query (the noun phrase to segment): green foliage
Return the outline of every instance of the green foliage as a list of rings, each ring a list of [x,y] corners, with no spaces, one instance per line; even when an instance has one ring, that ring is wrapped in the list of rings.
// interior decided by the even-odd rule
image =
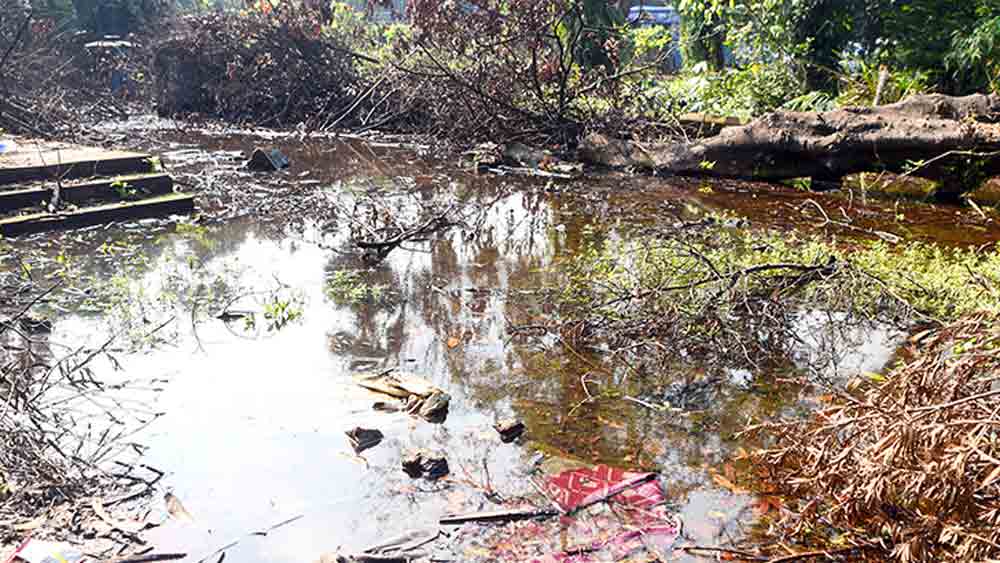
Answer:
[[[302,298],[294,298],[284,297],[276,293],[271,298],[264,306],[264,318],[268,321],[268,331],[277,331],[298,320],[302,317],[303,313],[302,302]]]
[[[875,97],[880,73],[879,65],[860,59],[843,60],[837,104],[843,107],[871,106]],[[880,103],[885,104],[894,103],[908,96],[930,92],[932,88],[930,73],[919,69],[903,69],[891,69],[882,92]]]
[[[786,65],[775,63],[755,63],[741,69],[728,68],[720,72],[709,72],[704,64],[699,66],[666,85],[666,89],[658,92],[673,112],[698,112],[724,116],[752,117],[781,107],[788,100],[797,98],[803,94],[800,81]]]
[[[952,80],[953,73],[967,68],[960,57],[953,57],[951,69],[946,69],[942,59],[952,50],[956,37],[967,37],[983,19],[1000,15],[1000,6],[993,0],[965,0],[958,2],[939,0],[910,0],[906,2],[893,2],[883,0],[881,41],[875,55],[888,62],[895,68],[919,69],[929,73],[933,81],[946,90],[962,92],[983,87],[986,83],[956,82]]]
[[[996,39],[1000,33],[1000,4],[994,0],[905,0],[680,0],[679,6],[701,26],[701,21],[724,21],[728,44],[738,47],[744,60],[780,60],[803,71],[809,90],[832,91],[840,61],[844,53],[870,61],[873,66],[888,64],[893,73],[910,72],[912,76],[946,91],[965,92],[984,88],[996,80]],[[947,53],[949,62],[946,70],[944,60]]]
[[[782,109],[801,112],[816,111],[829,111],[835,109],[836,105],[836,101],[830,94],[820,91],[811,91],[791,99],[782,105]]]
[[[681,0],[679,7],[682,16],[681,29],[682,54],[687,65],[692,66],[702,64],[715,71],[723,70],[724,65],[724,56],[723,47],[725,43],[727,27],[724,21],[724,11],[713,8],[712,0]]]
[[[127,201],[135,200],[139,198],[140,194],[139,190],[127,182],[119,180],[111,183],[110,186],[116,193],[120,199]]]
[[[629,30],[628,36],[632,46],[635,59],[641,61],[651,61],[660,58],[663,53],[672,47],[675,47],[670,28],[663,26],[642,26]]]
[[[969,33],[957,31],[953,34],[951,49],[945,58],[946,66],[962,89],[978,89],[985,86],[994,92],[1000,91],[1000,16],[985,18]]]

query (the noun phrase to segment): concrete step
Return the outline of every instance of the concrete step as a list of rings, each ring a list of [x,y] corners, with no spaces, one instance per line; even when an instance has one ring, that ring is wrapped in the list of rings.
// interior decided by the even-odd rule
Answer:
[[[194,210],[194,195],[179,193],[173,193],[141,200],[90,207],[61,213],[40,213],[18,216],[0,220],[0,234],[6,237],[52,230],[76,228],[118,221],[131,221],[144,218],[187,213]]]
[[[25,183],[39,181],[67,180],[99,176],[148,173],[153,171],[153,163],[151,155],[143,153],[109,150],[51,141],[15,139],[19,147],[13,152],[0,154],[0,185]]]
[[[158,195],[165,195],[173,192],[173,181],[169,175],[160,173],[137,174],[82,181],[72,181],[64,184],[61,189],[60,196],[62,202],[77,204],[94,200],[112,202]],[[0,191],[0,214],[19,209],[43,205],[51,201],[55,186],[51,183],[44,186]]]

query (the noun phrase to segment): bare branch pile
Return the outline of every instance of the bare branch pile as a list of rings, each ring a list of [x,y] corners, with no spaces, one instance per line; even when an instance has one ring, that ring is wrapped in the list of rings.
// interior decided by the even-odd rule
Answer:
[[[170,38],[156,45],[153,68],[156,77],[157,107],[160,114],[197,113],[223,118],[234,122],[270,126],[291,125],[308,122],[350,106],[362,89],[353,62],[355,55],[322,31],[320,14],[291,3],[283,3],[272,11],[235,14],[215,13],[181,18],[174,21]]]
[[[91,34],[74,32],[63,19],[64,15],[29,11],[19,2],[7,2],[0,4],[0,129],[10,132],[46,137],[61,136],[97,121],[128,116],[129,95],[134,100],[140,96],[145,74],[142,47],[132,42],[132,47],[115,51],[89,49],[85,46],[96,38]],[[124,87],[112,93],[112,73],[120,73]]]

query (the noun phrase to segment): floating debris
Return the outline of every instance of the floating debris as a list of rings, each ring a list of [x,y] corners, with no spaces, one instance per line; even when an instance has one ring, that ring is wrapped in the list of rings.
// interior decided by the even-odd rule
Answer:
[[[526,428],[522,422],[516,419],[505,419],[497,422],[494,426],[494,428],[500,435],[502,442],[507,443],[513,442],[523,434]]]
[[[402,467],[405,473],[413,478],[418,478],[422,477],[429,480],[435,480],[445,476],[450,472],[448,463],[445,457],[442,453],[425,450],[414,450],[403,455],[402,462]]]
[[[450,396],[426,380],[415,375],[394,371],[354,376],[354,382],[360,386],[377,393],[385,394],[400,400],[396,403],[383,401],[378,402],[373,406],[377,410],[388,412],[405,411],[409,414],[419,416],[432,423],[442,423],[447,418],[450,402]]]
[[[358,454],[379,444],[384,437],[383,433],[376,429],[365,429],[360,427],[356,427],[346,433],[351,445],[352,449]]]
[[[256,148],[253,152],[250,159],[247,163],[246,168],[251,171],[258,172],[272,172],[288,168],[290,164],[290,159],[277,149],[271,149],[266,151],[260,148]]]

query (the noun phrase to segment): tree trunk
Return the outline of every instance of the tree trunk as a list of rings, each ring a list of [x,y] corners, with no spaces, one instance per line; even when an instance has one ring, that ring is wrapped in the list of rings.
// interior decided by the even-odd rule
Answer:
[[[932,165],[919,166],[915,174],[944,181],[954,190],[967,190],[977,177],[1000,172],[1000,156],[962,155],[954,152],[989,153],[1000,150],[1000,124],[992,122],[1000,115],[1000,95],[976,95],[959,98],[934,94],[911,97],[895,104],[873,108],[849,108],[827,112],[774,112],[743,126],[725,128],[716,136],[689,143],[642,145],[590,135],[580,145],[581,158],[592,163],[614,166],[629,166],[652,169],[662,173],[704,175],[764,180],[778,180],[805,177],[834,181],[856,172],[886,170],[900,172],[912,170],[915,162],[933,160]],[[947,152],[956,158],[941,158]]]

